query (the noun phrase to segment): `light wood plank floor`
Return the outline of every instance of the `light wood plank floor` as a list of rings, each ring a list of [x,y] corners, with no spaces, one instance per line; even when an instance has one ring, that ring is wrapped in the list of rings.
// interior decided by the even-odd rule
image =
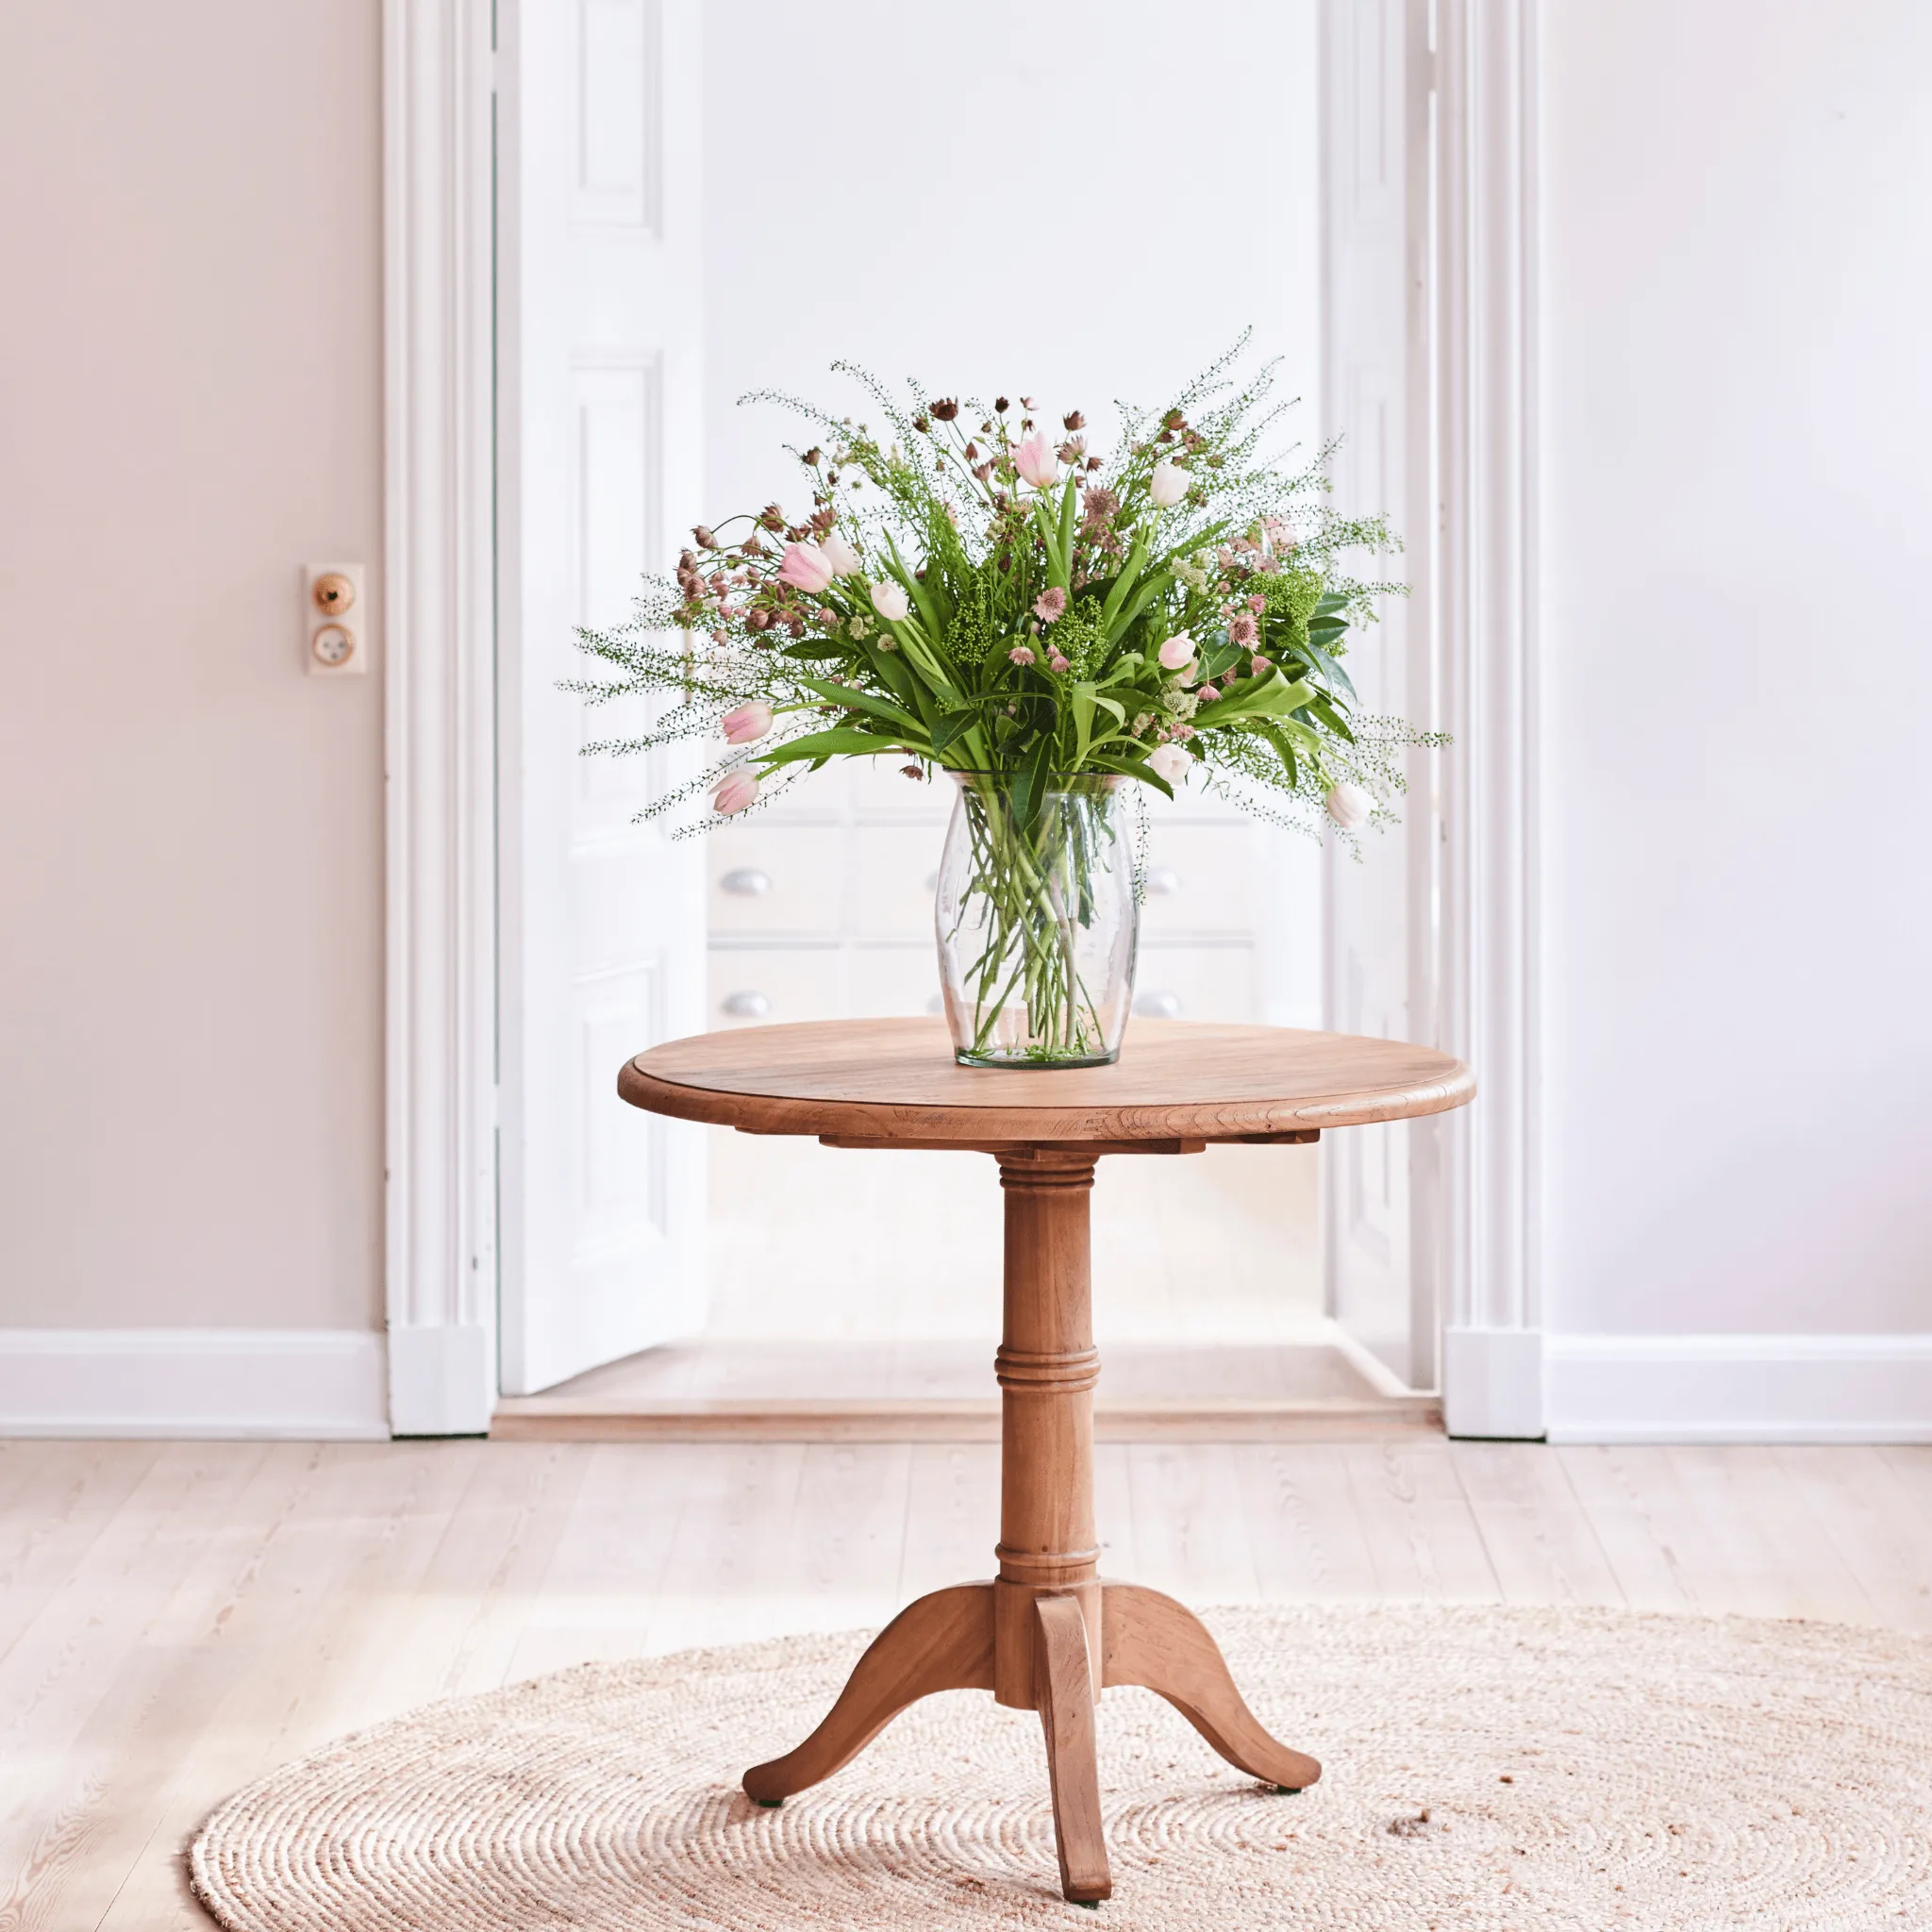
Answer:
[[[910,1594],[989,1572],[997,1502],[996,1452],[989,1445],[458,1443],[377,1445],[0,1442],[0,1927],[173,1929],[204,1925],[180,1882],[180,1848],[198,1818],[237,1785],[335,1735],[428,1700],[590,1659],[881,1622]],[[1807,1616],[1932,1630],[1932,1449],[1555,1449],[1405,1437],[1374,1443],[1103,1445],[1097,1461],[1107,1570],[1196,1602],[1425,1599],[1624,1605],[1648,1609]]]

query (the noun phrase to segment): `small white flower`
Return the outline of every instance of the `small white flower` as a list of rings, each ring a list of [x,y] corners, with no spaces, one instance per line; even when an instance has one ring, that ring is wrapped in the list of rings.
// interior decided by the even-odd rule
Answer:
[[[1184,498],[1192,480],[1188,472],[1173,462],[1163,460],[1155,467],[1149,480],[1149,493],[1155,505],[1160,508],[1174,507]]]
[[[898,622],[908,617],[910,608],[908,596],[902,587],[893,582],[881,582],[872,586],[870,592],[872,604],[880,616],[890,622]]]
[[[1335,785],[1326,795],[1326,808],[1329,815],[1338,825],[1346,830],[1355,830],[1367,823],[1374,813],[1375,803],[1374,796],[1363,787],[1345,781]]]
[[[1178,744],[1170,742],[1159,745],[1149,756],[1146,761],[1149,769],[1171,785],[1179,784],[1193,761],[1192,756]]]

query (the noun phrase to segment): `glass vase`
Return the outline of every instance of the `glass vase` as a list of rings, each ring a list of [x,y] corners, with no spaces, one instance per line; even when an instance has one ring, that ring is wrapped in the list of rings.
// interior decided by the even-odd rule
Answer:
[[[1031,793],[989,774],[955,774],[958,794],[941,860],[936,897],[936,927],[943,997],[958,1062],[981,1067],[1085,1067],[1116,1060],[1130,1004],[1138,935],[1138,907],[1133,856],[1118,778],[1106,775],[1057,779]]]

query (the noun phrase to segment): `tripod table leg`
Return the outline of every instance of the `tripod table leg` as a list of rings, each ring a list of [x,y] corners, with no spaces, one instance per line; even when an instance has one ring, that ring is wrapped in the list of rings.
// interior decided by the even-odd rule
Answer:
[[[1240,1695],[1217,1643],[1193,1613],[1176,1601],[1150,1589],[1107,1582],[1103,1590],[1104,1684],[1147,1687],[1173,1704],[1222,1757],[1258,1779],[1290,1790],[1299,1790],[1321,1777],[1318,1760],[1280,1744],[1261,1725]]]
[[[980,1583],[946,1588],[915,1600],[883,1630],[863,1654],[836,1702],[814,1731],[791,1752],[745,1772],[741,1786],[752,1798],[769,1805],[811,1787],[843,1766],[905,1708],[921,1698],[947,1689],[992,1689],[993,1624],[991,1584]]]
[[[1084,1615],[1075,1597],[1042,1595],[1035,1598],[1035,1682],[1047,1755],[1062,1892],[1070,1902],[1091,1903],[1109,1897],[1112,1889],[1101,1824],[1095,1748],[1094,1700]]]

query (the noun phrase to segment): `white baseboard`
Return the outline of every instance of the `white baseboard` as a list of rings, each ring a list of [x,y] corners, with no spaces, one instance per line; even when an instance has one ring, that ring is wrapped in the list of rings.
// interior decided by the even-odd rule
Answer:
[[[1535,1440],[1544,1436],[1543,1367],[1544,1338],[1541,1330],[1449,1326],[1443,1331],[1441,1370],[1445,1431],[1454,1438]]]
[[[1545,1337],[1545,1390],[1549,1441],[1567,1443],[1711,1442],[1869,1443],[1932,1441],[1932,1334],[1625,1336],[1552,1335]]]
[[[0,1329],[0,1437],[292,1440],[381,1440],[389,1437],[384,1339],[375,1331],[200,1328],[97,1330]]]
[[[389,1332],[389,1412],[395,1435],[431,1437],[487,1434],[495,1402],[495,1366],[491,1331],[483,1325],[452,1324],[417,1326],[392,1325]]]

